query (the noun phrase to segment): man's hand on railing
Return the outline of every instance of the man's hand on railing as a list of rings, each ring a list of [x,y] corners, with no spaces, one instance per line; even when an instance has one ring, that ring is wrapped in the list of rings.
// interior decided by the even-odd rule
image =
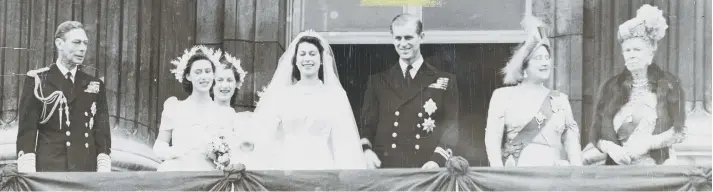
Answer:
[[[381,162],[378,157],[371,149],[368,149],[364,151],[364,153],[368,169],[375,169],[381,166]]]
[[[21,151],[18,157],[17,164],[18,172],[22,172],[27,173],[36,172],[36,155],[33,153],[23,154]]]

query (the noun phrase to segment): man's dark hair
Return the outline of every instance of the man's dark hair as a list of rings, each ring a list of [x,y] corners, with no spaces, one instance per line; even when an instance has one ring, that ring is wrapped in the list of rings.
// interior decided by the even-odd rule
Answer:
[[[402,26],[411,22],[416,22],[416,33],[420,35],[423,31],[423,24],[420,18],[408,13],[402,13],[404,14],[400,14],[393,18],[393,19],[390,26],[390,32],[393,33],[393,26],[396,25]]]
[[[77,21],[65,21],[58,26],[56,31],[55,34],[55,40],[56,38],[60,38],[64,39],[64,35],[68,32],[75,29],[81,29],[86,31],[86,30],[83,25],[83,24]]]

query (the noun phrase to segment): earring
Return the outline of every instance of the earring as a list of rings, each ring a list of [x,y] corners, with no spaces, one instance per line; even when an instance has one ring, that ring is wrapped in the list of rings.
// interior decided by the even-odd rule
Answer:
[[[523,73],[523,79],[526,79],[528,76],[528,74],[525,70]]]

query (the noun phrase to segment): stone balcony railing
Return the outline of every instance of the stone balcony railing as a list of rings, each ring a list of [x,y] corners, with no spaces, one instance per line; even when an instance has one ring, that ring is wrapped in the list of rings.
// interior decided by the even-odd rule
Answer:
[[[686,123],[688,128],[687,139],[682,143],[674,145],[678,160],[677,164],[686,165],[696,165],[711,166],[711,132],[712,128],[711,117],[711,113],[703,107],[702,103],[694,105],[689,103]],[[138,136],[146,133],[138,133],[135,131],[128,131],[114,124],[112,130],[112,151],[113,169],[116,171],[151,171],[156,170],[159,162],[153,153],[151,143],[152,139],[147,140],[144,136]],[[0,124],[0,164],[14,163],[16,159],[16,148],[17,122],[13,121],[5,124]]]
[[[152,150],[152,146],[142,139],[127,137],[129,135],[134,135],[132,134],[122,134],[121,130],[123,129],[117,127],[112,129],[112,151],[111,156],[113,163],[113,171],[155,171],[159,163]],[[17,121],[15,121],[0,126],[0,164],[14,164],[17,158],[16,151]]]
[[[674,145],[674,149],[676,150],[678,160],[678,164],[687,165],[711,165],[712,159],[711,160],[712,147],[711,143],[712,137],[713,124],[712,123],[710,106],[706,106],[701,102],[687,102],[687,110],[686,125],[688,128],[687,136],[686,140],[682,143]]]

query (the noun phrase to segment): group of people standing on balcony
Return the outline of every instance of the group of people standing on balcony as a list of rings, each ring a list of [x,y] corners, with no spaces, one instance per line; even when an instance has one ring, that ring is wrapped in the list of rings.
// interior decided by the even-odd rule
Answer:
[[[662,70],[652,62],[657,46],[657,42],[663,38],[668,27],[661,11],[649,5],[645,5],[637,11],[636,17],[620,25],[617,36],[625,62],[625,69],[605,83],[599,94],[592,126],[589,131],[589,144],[582,151],[579,137],[580,128],[573,118],[571,108],[566,95],[550,89],[544,86],[551,74],[552,64],[550,60],[552,49],[546,37],[538,28],[543,25],[535,19],[524,20],[532,34],[517,50],[504,69],[504,83],[515,85],[498,89],[493,93],[488,112],[485,142],[490,166],[572,166],[597,164],[616,165],[648,165],[675,164],[675,155],[671,145],[682,142],[685,135],[685,127],[684,98],[678,78]]]
[[[261,93],[254,112],[236,112],[233,108],[247,72],[242,69],[240,60],[223,51],[202,46],[195,46],[173,61],[172,73],[189,96],[181,101],[173,96],[164,102],[159,131],[153,150],[161,160],[158,171],[208,171],[239,163],[244,164],[248,170],[309,170],[399,168],[436,168],[445,166],[458,142],[458,129],[468,125],[458,125],[459,100],[456,76],[434,68],[433,61],[424,61],[419,47],[425,37],[420,18],[403,13],[391,21],[391,32],[395,49],[401,59],[389,69],[369,77],[359,119],[354,117],[346,92],[339,81],[335,59],[329,43],[315,31],[304,31],[294,38],[280,58],[271,81]],[[485,141],[489,166],[577,166],[597,164],[616,165],[655,165],[675,163],[675,154],[671,146],[685,139],[684,97],[678,78],[652,64],[658,41],[664,37],[667,25],[661,11],[649,5],[645,5],[637,11],[637,16],[619,26],[617,36],[625,62],[625,70],[607,81],[599,93],[593,126],[588,132],[591,143],[583,149],[580,144],[580,128],[575,120],[567,95],[545,86],[553,71],[552,51],[545,24],[528,15],[522,25],[529,34],[503,69],[505,87],[495,90],[488,109]],[[111,141],[104,84],[100,80],[76,69],[82,63],[88,42],[83,26],[74,20],[59,24],[55,42],[59,55],[57,62],[46,68],[30,71],[23,90],[17,145],[19,170],[23,172],[46,171],[111,171]]]
[[[444,166],[451,154],[454,143],[447,143],[449,136],[455,139],[458,98],[458,93],[454,76],[440,71],[422,59],[419,48],[423,36],[421,23],[416,17],[409,15],[399,15],[392,21],[392,32],[396,49],[401,58],[400,63],[389,70],[374,75],[370,78],[360,119],[355,118],[345,90],[339,80],[336,63],[329,43],[315,31],[306,31],[297,35],[280,58],[270,83],[261,91],[254,112],[236,113],[228,103],[233,102],[245,75],[238,60],[223,52],[198,45],[173,62],[176,67],[172,72],[190,95],[181,102],[174,97],[168,99],[164,105],[158,138],[154,146],[154,151],[163,161],[157,171],[197,171],[214,170],[216,163],[225,163],[217,167],[240,163],[253,170],[325,170],[412,167],[435,168]],[[214,139],[223,136],[231,151],[223,158],[219,155],[214,155]]]

